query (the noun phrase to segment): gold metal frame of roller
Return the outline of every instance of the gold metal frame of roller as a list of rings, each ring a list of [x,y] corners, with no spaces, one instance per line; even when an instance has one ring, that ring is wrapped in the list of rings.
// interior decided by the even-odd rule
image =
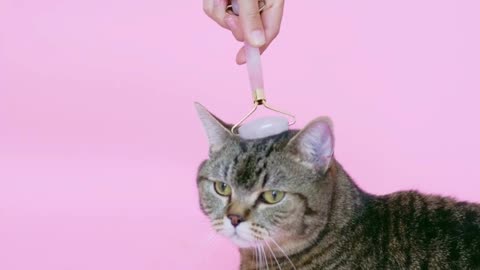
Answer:
[[[262,105],[268,109],[288,116],[290,120],[288,125],[290,126],[296,123],[296,118],[294,115],[284,111],[274,108],[267,103],[266,101],[265,94],[263,89],[256,89],[253,94],[254,104],[253,108],[237,123],[231,128],[231,132],[234,134],[238,134],[236,132],[239,126],[243,123],[256,111],[258,107]]]

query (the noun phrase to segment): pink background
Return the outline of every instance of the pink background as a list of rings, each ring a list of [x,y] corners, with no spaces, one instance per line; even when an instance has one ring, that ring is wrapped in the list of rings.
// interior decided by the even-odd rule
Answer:
[[[193,101],[200,101],[228,122],[235,122],[248,110],[251,102],[245,68],[234,65],[235,50],[240,46],[227,31],[219,28],[203,14],[200,1],[131,1],[0,0],[0,270],[26,270],[237,269],[239,257],[229,242],[214,235],[198,209],[195,182],[196,167],[207,155],[207,142],[192,105]],[[295,113],[301,126],[318,115],[330,115],[336,124],[337,156],[362,188],[380,194],[408,188],[454,196],[471,201],[480,201],[479,139],[480,57],[480,5],[477,0],[451,1],[287,1],[282,33],[263,58],[268,97],[271,102]]]

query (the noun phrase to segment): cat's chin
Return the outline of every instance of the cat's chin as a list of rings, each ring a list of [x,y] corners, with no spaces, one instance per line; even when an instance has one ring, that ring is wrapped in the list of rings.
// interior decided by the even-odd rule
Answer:
[[[249,248],[254,247],[257,245],[253,242],[249,241],[242,238],[238,235],[237,234],[235,235],[230,237],[230,239],[234,244],[240,248]]]

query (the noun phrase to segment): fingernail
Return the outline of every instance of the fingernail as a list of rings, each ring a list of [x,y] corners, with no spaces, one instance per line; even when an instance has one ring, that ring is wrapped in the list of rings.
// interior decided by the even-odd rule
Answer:
[[[251,38],[252,46],[259,47],[265,44],[266,41],[265,38],[264,32],[259,30],[254,30],[256,31],[252,31],[250,36]]]
[[[246,63],[246,61],[245,56],[240,56],[237,60],[237,64],[241,65],[245,63]]]
[[[245,50],[241,50],[238,54],[236,58],[237,65],[238,64],[240,65],[245,63],[246,61],[246,57],[244,51]]]

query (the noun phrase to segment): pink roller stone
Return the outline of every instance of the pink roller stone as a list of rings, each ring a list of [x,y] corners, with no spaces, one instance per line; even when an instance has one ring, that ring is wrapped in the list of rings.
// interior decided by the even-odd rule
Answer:
[[[249,122],[239,127],[239,136],[244,139],[256,139],[263,138],[278,134],[288,130],[288,121],[286,118],[278,116],[273,116],[269,117],[265,117],[256,119]]]

